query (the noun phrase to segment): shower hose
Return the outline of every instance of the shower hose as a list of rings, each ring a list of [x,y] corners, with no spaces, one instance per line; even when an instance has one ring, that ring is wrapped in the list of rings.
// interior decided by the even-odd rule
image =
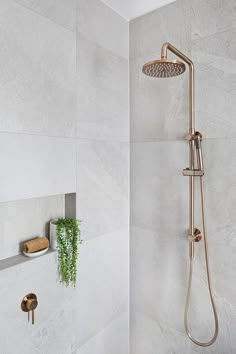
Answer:
[[[205,254],[205,258],[207,277],[208,286],[211,303],[214,316],[215,328],[214,334],[212,338],[207,342],[201,342],[193,338],[190,331],[188,327],[188,317],[190,298],[192,284],[193,264],[193,257],[190,257],[190,262],[189,273],[187,293],[186,300],[184,318],[184,322],[185,330],[187,334],[191,341],[200,346],[205,347],[209,346],[214,343],[218,335],[218,318],[213,296],[211,282],[209,266],[208,253],[208,247],[206,227],[205,216],[205,206],[204,197],[203,178],[204,177],[200,176],[200,182],[201,200],[202,220],[203,232],[204,250]]]

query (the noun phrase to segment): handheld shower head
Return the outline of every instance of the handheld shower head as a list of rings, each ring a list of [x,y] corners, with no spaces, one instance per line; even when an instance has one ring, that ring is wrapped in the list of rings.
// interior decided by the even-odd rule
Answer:
[[[143,73],[147,75],[148,76],[160,78],[165,78],[174,77],[180,75],[185,72],[186,67],[184,63],[180,61],[176,60],[169,60],[165,58],[160,59],[152,61],[145,64],[144,64],[142,69]]]

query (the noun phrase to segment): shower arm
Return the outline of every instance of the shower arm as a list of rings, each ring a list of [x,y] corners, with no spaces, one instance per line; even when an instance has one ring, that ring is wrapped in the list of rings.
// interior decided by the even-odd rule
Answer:
[[[192,61],[180,51],[172,45],[167,42],[162,45],[161,52],[161,58],[166,60],[167,56],[167,50],[171,51],[173,53],[180,58],[186,63],[188,64],[189,68],[189,134],[192,136],[190,137],[194,136],[195,132],[194,101],[194,86],[195,82],[194,77],[194,65]]]

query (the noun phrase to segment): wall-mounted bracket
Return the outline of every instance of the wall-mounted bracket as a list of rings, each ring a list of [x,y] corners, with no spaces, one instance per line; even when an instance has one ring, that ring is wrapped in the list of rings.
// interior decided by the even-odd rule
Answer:
[[[191,169],[187,168],[185,169],[184,169],[182,173],[183,173],[183,176],[195,176],[197,177],[202,176],[204,175],[204,171],[203,170],[195,169]]]

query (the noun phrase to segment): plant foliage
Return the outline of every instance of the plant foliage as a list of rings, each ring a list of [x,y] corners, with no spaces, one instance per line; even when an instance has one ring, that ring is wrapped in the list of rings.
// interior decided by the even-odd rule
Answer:
[[[77,261],[79,252],[78,248],[81,243],[80,234],[80,223],[78,220],[66,218],[62,218],[57,220],[57,240],[58,260],[58,264],[60,279],[61,283],[65,284],[67,288],[70,285],[74,287],[76,283],[77,269]]]

